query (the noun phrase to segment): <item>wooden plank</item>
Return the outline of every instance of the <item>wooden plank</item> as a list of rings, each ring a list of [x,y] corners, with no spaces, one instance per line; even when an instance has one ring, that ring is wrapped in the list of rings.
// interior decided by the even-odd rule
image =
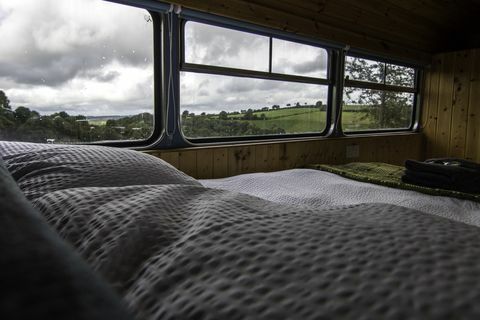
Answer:
[[[469,85],[470,89],[468,113],[467,136],[465,158],[471,160],[480,162],[480,49],[472,50],[472,66],[470,76],[470,83]]]
[[[213,150],[213,174],[212,178],[220,178],[227,177],[228,175],[228,148],[217,148]]]
[[[259,145],[255,146],[255,172],[269,172],[277,170],[279,166],[278,162],[279,158],[279,150],[278,145],[272,144],[266,145]]]
[[[398,15],[388,16],[365,10],[354,4],[360,4],[364,7],[364,2],[344,3],[338,0],[334,1],[322,1],[313,3],[305,1],[301,2],[289,0],[278,0],[274,2],[270,0],[252,0],[248,2],[264,6],[277,11],[307,18],[339,29],[358,33],[360,29],[362,33],[374,36],[387,42],[394,41],[406,46],[412,46],[427,51],[431,51],[438,36],[434,28],[421,28],[422,19],[416,19],[416,23],[410,23],[415,17],[409,16],[409,22],[401,21],[397,21]],[[348,5],[349,10],[345,10],[345,5]]]
[[[234,147],[228,149],[228,175],[230,176],[247,173],[255,172],[255,146],[244,146],[240,147]]]
[[[195,150],[192,150],[188,151],[183,151],[179,152],[179,169],[188,175],[192,176],[193,177],[197,177],[197,151]]]
[[[276,143],[278,144],[272,144],[268,145],[268,150],[266,151],[273,155],[272,156],[272,162],[270,163],[270,167],[271,171],[279,171],[284,169],[284,162],[282,159],[281,150],[281,146],[285,144],[280,144]]]
[[[460,158],[464,158],[465,156],[466,133],[468,117],[468,110],[470,87],[470,74],[472,61],[471,52],[467,51],[463,51],[461,52],[457,52],[455,58],[454,81],[454,94],[452,108],[450,145],[449,156]]]
[[[431,69],[427,76],[429,79],[429,86],[425,88],[424,94],[427,100],[427,105],[423,107],[427,110],[423,118],[423,132],[425,136],[425,145],[426,143],[425,157],[429,158],[433,157],[434,151],[436,132],[438,117],[438,104],[440,76],[441,73],[442,61],[441,57],[437,55],[433,59]]]
[[[214,153],[213,149],[204,149],[197,151],[196,162],[197,160],[197,171],[196,178],[201,179],[208,179],[212,177],[213,175]]]
[[[329,144],[329,149],[327,155],[328,158],[326,159],[328,163],[337,164],[342,164],[348,162],[349,162],[346,158],[346,146],[347,144],[351,144],[353,142],[350,140],[345,140],[339,139],[334,142]]]
[[[286,156],[285,163],[285,167],[289,169],[298,167],[299,165],[299,155],[301,151],[297,143],[292,142],[290,143],[286,143],[285,146]]]
[[[442,56],[442,68],[440,76],[438,111],[438,116],[435,140],[434,145],[434,157],[445,157],[449,156],[450,135],[451,129],[452,100],[453,98],[453,82],[455,59],[455,53],[448,53],[443,55]]]
[[[178,169],[179,167],[179,153],[177,152],[162,152],[157,156],[159,157],[173,166]]]
[[[420,119],[420,127],[423,132],[428,122],[429,116],[430,104],[432,99],[432,95],[430,89],[432,78],[432,72],[433,74],[432,66],[424,71],[424,80],[422,86],[423,86],[422,99],[422,107]]]
[[[308,164],[312,164],[325,163],[325,156],[324,149],[328,144],[328,140],[320,140],[318,141],[314,141],[306,143],[305,146],[306,150],[308,150],[307,154],[306,163]]]

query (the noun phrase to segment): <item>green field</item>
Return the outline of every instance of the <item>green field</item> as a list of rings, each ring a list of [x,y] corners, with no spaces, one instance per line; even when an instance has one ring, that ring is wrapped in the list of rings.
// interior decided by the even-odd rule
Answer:
[[[326,111],[311,107],[297,107],[293,108],[283,108],[274,110],[254,111],[247,115],[246,113],[227,113],[222,119],[220,114],[202,115],[192,115],[183,118],[183,123],[184,133],[189,137],[215,137],[220,136],[268,134],[290,134],[322,132],[325,128],[326,122]],[[365,112],[359,112],[347,111],[342,113],[342,127],[347,130],[362,130],[375,128],[375,123],[369,118]],[[231,130],[232,127],[239,126],[245,126],[236,130]]]
[[[263,112],[267,118],[266,120],[247,120],[251,123],[263,129],[272,127],[274,124],[284,129],[288,133],[320,132],[324,130],[326,122],[326,113],[327,112],[312,108],[294,108],[290,109],[283,109],[260,112],[255,112],[259,117]],[[366,117],[365,113],[361,112],[344,112],[342,115],[342,128],[361,130],[370,128],[372,124],[371,120]]]

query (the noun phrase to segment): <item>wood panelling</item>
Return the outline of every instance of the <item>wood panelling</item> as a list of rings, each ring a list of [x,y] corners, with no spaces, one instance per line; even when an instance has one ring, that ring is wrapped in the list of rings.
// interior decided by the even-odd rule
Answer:
[[[476,13],[480,11],[480,0],[451,1],[447,0],[368,0],[364,1],[352,0],[204,0],[167,0],[171,2],[189,8],[240,20],[297,34],[338,43],[400,58],[408,58],[429,63],[432,53],[440,52],[457,47],[459,49],[471,45],[476,34]]]
[[[154,150],[146,152],[161,158],[188,174],[197,178],[218,178],[253,172],[268,172],[301,167],[307,164],[320,163],[327,163],[334,164],[358,161],[380,161],[395,164],[402,164],[407,159],[423,159],[423,143],[421,134],[398,134],[387,136],[353,137],[270,143],[263,143],[228,146],[193,148],[178,150]],[[347,158],[346,147],[356,144],[359,148],[359,157]]]
[[[434,56],[432,67],[426,74],[422,119],[423,132],[425,136],[427,158],[436,157],[455,157],[464,158],[480,162],[480,155],[479,151],[480,143],[480,49],[441,54]]]

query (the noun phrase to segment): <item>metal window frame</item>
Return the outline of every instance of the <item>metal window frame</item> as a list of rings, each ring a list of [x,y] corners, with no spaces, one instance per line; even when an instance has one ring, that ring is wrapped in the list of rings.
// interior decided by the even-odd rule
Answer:
[[[380,134],[400,132],[413,132],[418,131],[419,127],[418,123],[420,106],[420,96],[423,72],[421,65],[412,62],[412,63],[390,59],[381,56],[377,57],[372,55],[355,52],[349,52],[344,55],[345,64],[347,57],[351,57],[371,60],[377,62],[411,68],[414,69],[414,86],[412,87],[392,85],[386,83],[386,71],[383,77],[383,83],[379,83],[366,81],[356,80],[344,79],[344,88],[348,87],[381,91],[386,91],[402,93],[413,93],[413,97],[410,126],[404,128],[392,128],[384,129],[380,128],[376,129],[360,130],[345,130],[341,129],[342,133],[347,136],[351,135]]]
[[[423,64],[413,60],[397,59],[384,55],[349,47],[342,43],[320,40],[288,32],[203,12],[182,8],[180,13],[175,13],[173,5],[154,0],[104,0],[107,1],[145,9],[151,14],[154,20],[154,130],[150,139],[133,141],[100,141],[95,144],[129,147],[140,149],[164,149],[188,147],[201,145],[232,144],[253,141],[257,142],[322,137],[328,138],[349,135],[368,135],[418,131],[421,100],[421,89],[423,74]],[[326,126],[323,132],[319,133],[226,137],[219,137],[188,139],[181,132],[180,97],[180,71],[206,73],[230,76],[234,72],[233,76],[323,85],[328,86],[327,97]],[[406,87],[381,84],[372,89],[414,93],[414,100],[410,128],[355,131],[343,131],[341,120],[344,87],[352,84],[359,87],[365,84],[344,79],[344,68],[346,55],[402,66],[415,68],[415,90]],[[192,21],[265,36],[270,37],[268,73],[232,68],[216,67],[212,68],[185,62],[184,55],[184,33],[182,21]],[[327,75],[326,79],[272,73],[272,44],[273,38],[322,48],[326,50],[328,58]]]
[[[205,74],[210,74],[257,79],[301,83],[327,86],[327,103],[325,127],[317,132],[312,132],[284,134],[236,136],[222,137],[201,137],[193,138],[185,136],[181,130],[181,123],[180,126],[180,133],[183,139],[188,143],[192,145],[217,143],[247,141],[301,138],[307,137],[326,136],[331,129],[332,123],[332,95],[334,81],[332,81],[332,61],[333,49],[315,43],[302,41],[302,39],[296,39],[283,35],[279,36],[273,32],[267,32],[264,30],[259,30],[247,28],[243,25],[239,27],[235,27],[230,24],[217,21],[206,21],[204,18],[192,17],[183,17],[179,20],[180,34],[180,66],[179,71],[184,72],[191,72]],[[269,39],[269,57],[268,72],[236,68],[190,63],[185,62],[185,26],[190,21],[219,27],[268,37]],[[325,50],[327,55],[327,73],[326,78],[319,78],[296,75],[276,73],[272,72],[272,60],[273,38],[282,40],[316,47]]]
[[[163,56],[163,45],[162,41],[164,32],[164,17],[161,13],[169,9],[169,5],[152,0],[103,0],[105,1],[118,4],[145,10],[149,13],[152,19],[153,37],[153,82],[153,129],[151,134],[147,139],[137,140],[108,140],[89,142],[90,145],[102,145],[116,147],[126,147],[138,149],[145,148],[155,145],[162,138],[164,131],[164,122],[162,109],[164,93],[163,86],[164,81],[163,76],[164,65],[161,60]]]

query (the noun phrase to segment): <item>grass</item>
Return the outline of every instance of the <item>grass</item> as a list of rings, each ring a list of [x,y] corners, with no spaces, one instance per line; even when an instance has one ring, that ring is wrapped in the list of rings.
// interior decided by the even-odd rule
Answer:
[[[229,115],[229,119],[237,119],[240,121],[247,121],[256,126],[263,129],[267,129],[276,126],[285,129],[286,133],[303,133],[320,132],[325,129],[326,121],[326,112],[313,108],[291,108],[289,109],[283,109],[253,112],[253,114],[259,117],[264,113],[266,117],[266,120],[239,120],[244,115]],[[349,130],[359,130],[371,128],[373,124],[371,120],[367,118],[364,112],[343,112],[342,117],[342,128]]]
[[[101,126],[105,126],[107,121],[105,120],[88,120],[88,122],[90,125]]]

